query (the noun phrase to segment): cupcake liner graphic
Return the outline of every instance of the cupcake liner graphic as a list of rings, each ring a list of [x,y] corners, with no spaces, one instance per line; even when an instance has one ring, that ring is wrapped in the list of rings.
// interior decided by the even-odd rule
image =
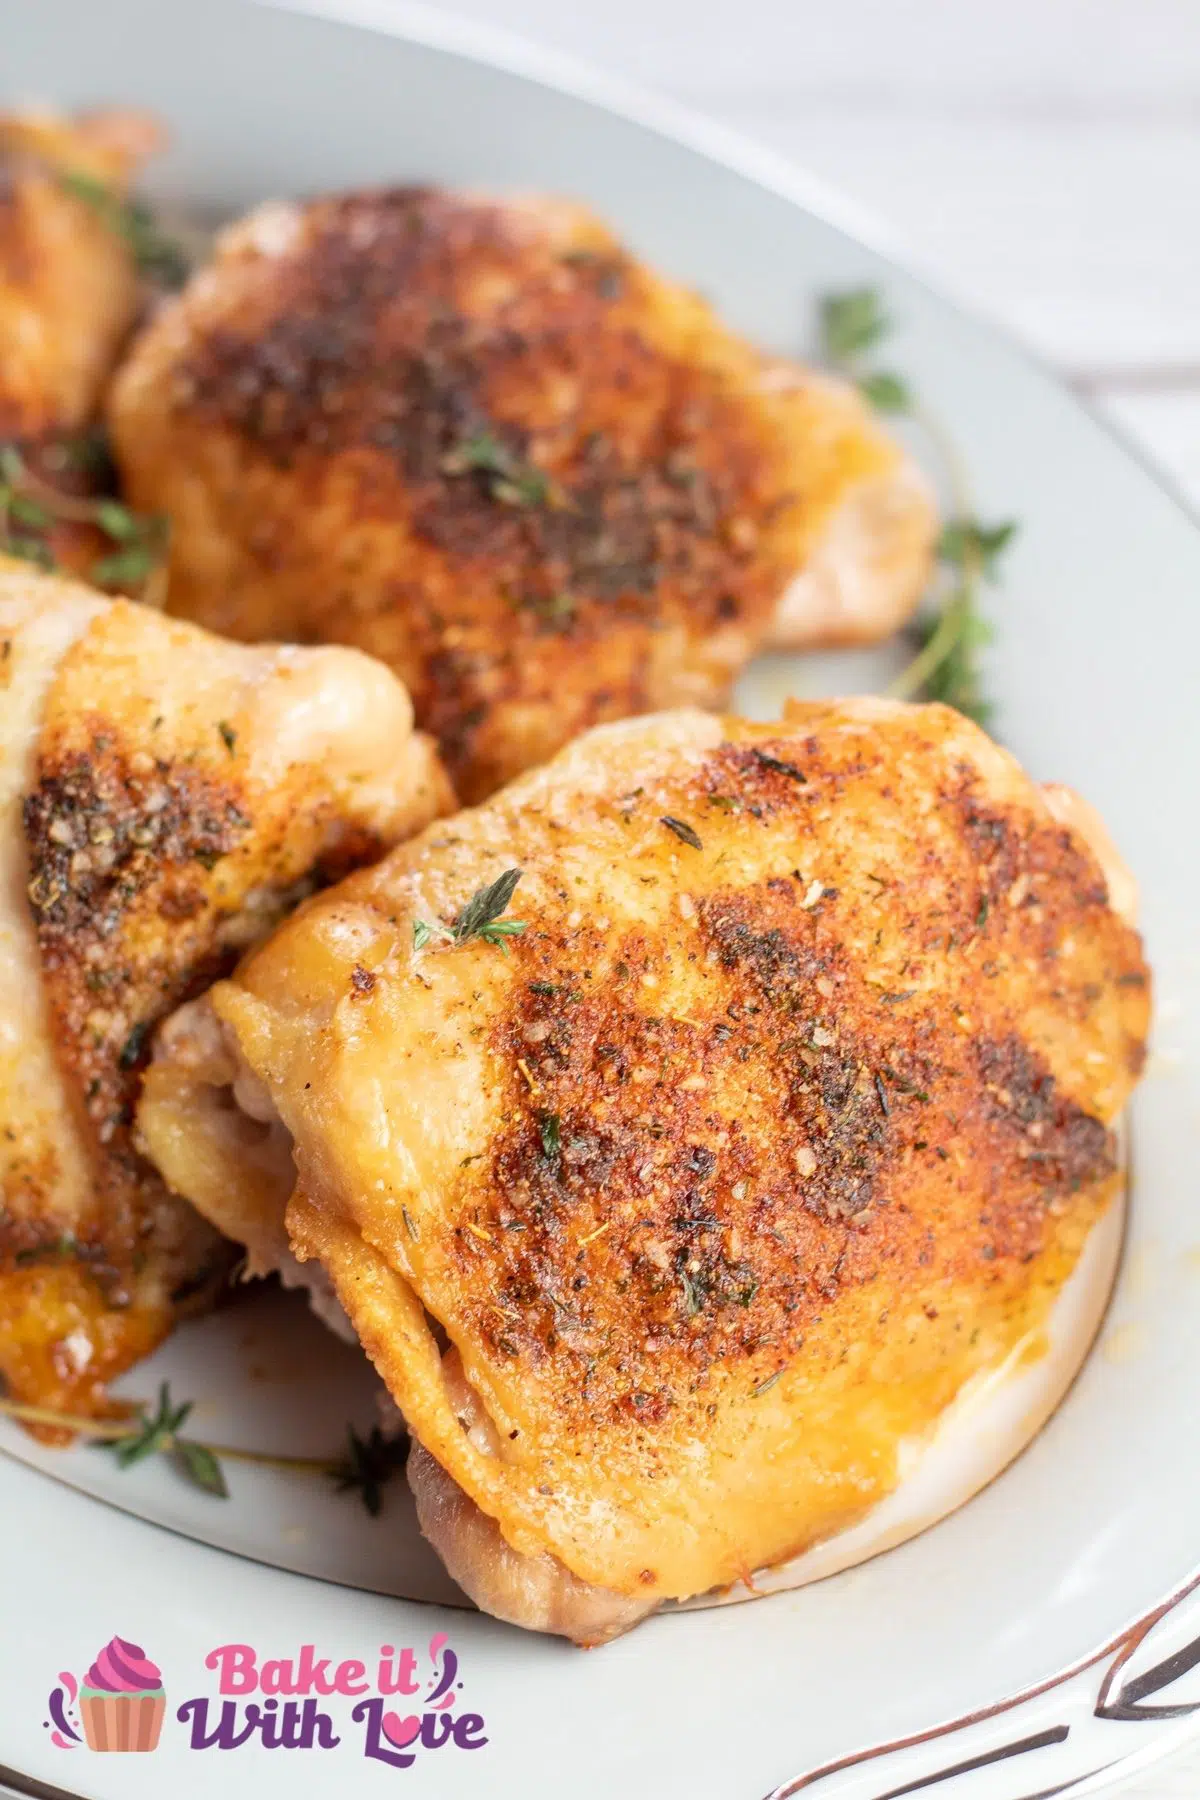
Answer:
[[[146,1752],[157,1747],[165,1710],[165,1696],[160,1669],[145,1656],[140,1646],[115,1636],[98,1654],[80,1685],[78,1705],[87,1745],[94,1751]]]

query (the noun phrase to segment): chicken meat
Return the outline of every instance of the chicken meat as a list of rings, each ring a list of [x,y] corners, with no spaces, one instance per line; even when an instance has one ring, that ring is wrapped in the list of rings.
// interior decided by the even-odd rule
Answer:
[[[777,1563],[856,1520],[895,1485],[904,1451],[925,1437],[970,1378],[997,1367],[1039,1327],[1118,1182],[1112,1127],[1142,1067],[1150,995],[1125,872],[1091,814],[1063,790],[1042,790],[975,726],[947,707],[861,700],[794,705],[773,725],[685,710],[597,728],[475,810],[448,819],[308,904],[206,996],[169,1020],[146,1078],[139,1128],[170,1184],[214,1216],[232,1193],[323,1268],[415,1436],[410,1475],[424,1528],[465,1590],[498,1616],[595,1643],[668,1598],[694,1595]]]
[[[114,385],[109,419],[131,502],[171,518],[170,609],[235,637],[350,642],[383,658],[409,684],[420,724],[437,736],[460,796],[475,801],[595,723],[681,703],[719,704],[740,667],[764,643],[849,642],[888,634],[912,609],[927,573],[935,520],[928,485],[850,385],[762,354],[727,329],[701,299],[653,273],[581,207],[540,197],[502,199],[410,187],[263,207],[224,234],[214,259],[138,338]]]
[[[206,1296],[229,1261],[228,1248],[188,1204],[171,1195],[132,1142],[132,1107],[151,1028],[161,1016],[220,974],[302,894],[387,848],[446,808],[450,795],[430,742],[413,733],[410,700],[390,673],[357,652],[228,645],[195,627],[0,559],[0,1371],[11,1399],[75,1415],[103,1407],[105,1382],[155,1345],[181,1308]]]

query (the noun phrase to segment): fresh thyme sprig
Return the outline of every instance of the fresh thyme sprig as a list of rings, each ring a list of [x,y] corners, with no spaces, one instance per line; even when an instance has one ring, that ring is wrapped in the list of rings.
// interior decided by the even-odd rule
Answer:
[[[97,1419],[68,1414],[49,1408],[0,1399],[0,1414],[27,1424],[50,1427],[75,1434],[93,1446],[112,1451],[122,1470],[150,1456],[166,1455],[187,1482],[216,1498],[229,1498],[223,1464],[226,1460],[326,1476],[334,1481],[339,1491],[358,1490],[368,1512],[376,1517],[382,1508],[382,1487],[404,1465],[408,1444],[407,1435],[387,1437],[375,1426],[364,1440],[348,1427],[349,1453],[334,1457],[313,1457],[273,1454],[240,1447],[208,1444],[179,1434],[193,1407],[193,1402],[174,1403],[167,1383],[161,1384],[155,1409],[142,1402],[133,1416],[119,1419]]]
[[[413,919],[413,948],[420,950],[436,939],[458,946],[476,936],[507,951],[506,938],[522,934],[527,928],[526,921],[501,917],[512,898],[523,871],[518,868],[510,868],[492,883],[478,890],[466,903],[451,926],[435,921]]]
[[[162,231],[149,207],[143,202],[122,195],[106,183],[89,174],[77,170],[60,174],[62,188],[89,207],[100,221],[125,243],[142,273],[161,286],[172,289],[182,286],[190,271],[189,259],[178,241]]]
[[[377,1424],[365,1438],[361,1438],[352,1426],[348,1428],[348,1450],[346,1456],[331,1466],[328,1472],[335,1482],[339,1492],[350,1491],[358,1493],[368,1513],[375,1518],[382,1510],[382,1489],[395,1473],[404,1467],[408,1449],[408,1436],[387,1437]]]
[[[869,287],[824,295],[820,303],[821,342],[825,358],[851,376],[869,400],[881,410],[899,412],[911,411],[912,402],[908,387],[902,378],[891,371],[865,369],[862,359],[890,333],[891,325],[877,290]]]
[[[476,472],[485,475],[491,496],[505,504],[515,506],[537,506],[557,497],[557,491],[549,477],[534,465],[521,459],[501,440],[491,432],[485,430],[476,433],[442,456],[440,466],[444,473],[454,475]]]
[[[160,1385],[157,1409],[150,1417],[143,1414],[136,1427],[105,1446],[114,1452],[118,1466],[124,1469],[149,1456],[163,1454],[171,1456],[191,1483],[220,1498],[228,1498],[228,1489],[219,1460],[210,1446],[181,1436],[181,1428],[192,1410],[193,1402],[172,1405],[168,1383]]]
[[[820,310],[822,344],[826,359],[855,381],[863,395],[880,411],[910,417],[931,441],[943,465],[955,512],[939,539],[937,592],[934,605],[920,616],[914,629],[916,653],[888,691],[897,697],[936,700],[949,704],[981,724],[989,722],[993,709],[983,690],[980,653],[992,639],[992,627],[979,606],[982,584],[996,578],[996,562],[1018,529],[1012,520],[988,527],[978,521],[961,455],[939,421],[917,402],[904,378],[889,369],[872,366],[867,356],[884,341],[892,326],[877,290],[866,287],[824,296]]]
[[[94,562],[87,574],[94,585],[108,590],[141,590],[137,597],[150,604],[161,604],[168,522],[162,517],[139,515],[112,497],[92,498],[64,492],[38,476],[16,444],[0,444],[0,551],[51,571],[55,566],[53,551],[45,535],[61,522],[95,527],[114,547]]]

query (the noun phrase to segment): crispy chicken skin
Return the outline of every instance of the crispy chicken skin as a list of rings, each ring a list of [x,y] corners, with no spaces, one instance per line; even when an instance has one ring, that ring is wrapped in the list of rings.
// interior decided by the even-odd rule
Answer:
[[[108,111],[70,120],[48,113],[0,114],[0,343],[0,439],[36,440],[52,434],[77,432],[91,421],[123,340],[135,321],[139,299],[138,273],[128,246],[87,200],[68,190],[62,177],[77,175],[122,194],[139,163],[158,145],[158,128],[141,115]]]
[[[139,1125],[173,1184],[198,1202],[230,1188],[283,1224],[297,1254],[319,1259],[420,1446],[410,1471],[425,1527],[466,1589],[500,1616],[596,1642],[669,1596],[690,1596],[782,1560],[857,1518],[896,1483],[901,1446],[928,1432],[965,1383],[1037,1329],[1117,1183],[1111,1128],[1143,1065],[1149,979],[1135,929],[1110,904],[1106,871],[1057,790],[1052,805],[1009,755],[949,708],[862,700],[791,706],[783,723],[755,724],[686,710],[596,729],[480,807],[445,821],[303,908],[169,1031],[146,1079]],[[508,913],[527,927],[506,945],[428,938],[413,923],[452,922],[474,892],[511,866],[523,871]],[[226,1135],[231,1089],[249,1103],[243,1129],[279,1149],[273,1181]]]
[[[678,703],[719,704],[736,672],[773,632],[778,643],[849,641],[886,634],[911,610],[926,574],[934,522],[927,487],[850,387],[767,358],[726,329],[702,300],[652,273],[580,207],[542,197],[495,199],[412,187],[263,207],[223,235],[215,261],[142,333],[115,384],[110,411],[115,448],[134,505],[171,516],[170,608],[232,636],[351,642],[383,658],[411,687],[419,723],[437,736],[461,797],[476,800],[594,723]]]
[[[160,146],[160,128],[144,114],[121,111],[96,112],[70,119],[48,112],[24,111],[0,116],[0,442],[17,446],[25,469],[53,492],[78,500],[92,492],[105,462],[88,436],[99,411],[103,389],[141,307],[142,289],[131,248],[95,205],[68,184],[77,179],[120,200],[141,162]],[[38,531],[36,541],[60,570],[86,576],[110,546],[83,509],[66,504]],[[0,543],[14,520],[0,516]]]
[[[164,1013],[221,973],[314,881],[335,878],[424,824],[449,802],[430,742],[413,734],[409,699],[389,672],[353,651],[248,648],[0,559],[0,1373],[13,1398],[78,1414],[104,1405],[104,1383],[155,1345],[180,1307],[203,1296],[228,1261],[227,1248],[187,1204],[171,1196],[132,1143],[132,1107],[150,1029]]]

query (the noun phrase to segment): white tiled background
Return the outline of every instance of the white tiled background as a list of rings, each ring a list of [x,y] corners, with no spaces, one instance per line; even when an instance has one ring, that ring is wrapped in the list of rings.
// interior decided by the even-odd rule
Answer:
[[[1200,510],[1200,0],[455,0],[454,10],[565,49],[668,93],[787,154],[870,209],[907,243],[926,270],[1015,330],[1138,442]],[[1125,1788],[1126,1800],[1200,1800],[1199,1751]]]
[[[1200,0],[454,0],[453,10],[549,43],[664,91],[787,154],[865,205],[906,241],[926,270],[1010,325],[1135,437],[1200,506]]]

